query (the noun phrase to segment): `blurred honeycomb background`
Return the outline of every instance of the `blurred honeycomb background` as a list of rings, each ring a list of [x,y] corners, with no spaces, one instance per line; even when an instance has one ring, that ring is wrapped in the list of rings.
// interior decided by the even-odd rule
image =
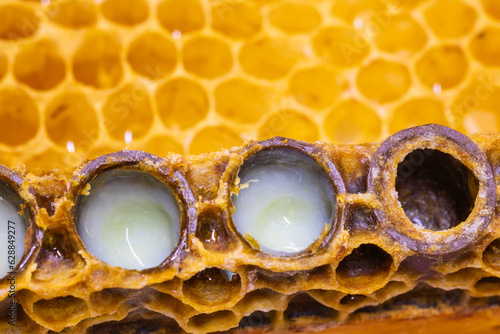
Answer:
[[[10,166],[25,164],[30,168],[56,168],[71,167],[102,154],[123,149],[141,149],[162,156],[170,151],[182,154],[197,154],[234,146],[251,139],[263,139],[279,135],[309,141],[321,140],[341,144],[376,142],[403,128],[426,123],[444,124],[467,134],[499,131],[500,120],[500,2],[496,0],[292,0],[0,0],[0,163]]]

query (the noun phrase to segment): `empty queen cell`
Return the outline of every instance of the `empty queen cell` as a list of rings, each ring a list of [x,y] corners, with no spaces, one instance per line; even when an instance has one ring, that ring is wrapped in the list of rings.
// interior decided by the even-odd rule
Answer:
[[[425,254],[443,254],[457,252],[476,240],[488,226],[495,210],[496,198],[495,179],[487,158],[480,148],[471,140],[459,132],[444,126],[430,124],[402,130],[384,141],[372,159],[368,179],[368,189],[378,197],[382,204],[375,212],[382,226],[397,240],[412,249]]]
[[[141,270],[158,266],[173,252],[180,239],[180,229],[181,213],[178,200],[171,189],[163,182],[146,172],[135,170],[117,168],[103,173],[90,182],[90,190],[87,196],[82,196],[78,206],[77,229],[82,240],[88,251],[101,260],[111,265],[129,269]]]
[[[332,182],[324,169],[315,159],[296,149],[282,146],[264,149],[250,156],[241,167],[238,174],[240,180],[238,193],[232,195],[234,210],[232,218],[237,229],[244,237],[256,246],[255,241],[261,250],[269,254],[279,256],[293,255],[304,251],[317,240],[323,231],[328,232],[332,227],[335,214],[335,201],[336,195]]]

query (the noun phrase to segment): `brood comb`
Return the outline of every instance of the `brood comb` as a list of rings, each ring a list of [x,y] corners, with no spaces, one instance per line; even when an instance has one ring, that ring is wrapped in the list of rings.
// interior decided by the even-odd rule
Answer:
[[[120,151],[85,163],[70,173],[1,168],[3,198],[21,209],[22,202],[28,224],[24,254],[15,271],[17,310],[15,329],[28,333],[66,332],[70,333],[169,332],[205,333],[232,329],[236,333],[263,331],[308,331],[327,330],[331,333],[380,329],[381,324],[393,323],[386,332],[428,332],[445,325],[466,332],[492,332],[500,326],[500,234],[497,201],[497,181],[500,171],[499,135],[478,135],[471,139],[449,128],[437,125],[426,125],[400,131],[379,145],[338,146],[319,142],[313,144],[279,137],[223,151],[195,156],[167,155],[164,159],[142,151]],[[89,199],[113,177],[120,177],[117,196],[124,194],[128,179],[137,177],[174,193],[179,213],[179,231],[174,231],[175,223],[167,226],[178,241],[170,253],[161,254],[161,264],[141,270],[112,266],[90,252],[81,237],[86,231],[79,228],[86,206],[100,204]],[[317,186],[326,189],[320,198],[330,220],[324,222],[312,213],[306,223],[318,235],[300,249],[273,254],[273,243],[250,231],[242,230],[235,216],[243,205],[258,205],[251,201],[234,201],[260,182],[241,182],[253,168],[281,163],[294,172],[301,167],[301,177],[307,178],[310,171],[322,176]],[[0,284],[4,307],[9,304],[10,274]],[[140,231],[131,229],[130,238],[154,249],[158,245],[134,238]],[[1,331],[14,330],[7,323],[9,309],[2,315]],[[296,238],[288,230],[282,229],[282,237]],[[7,222],[2,222],[2,233],[7,234]],[[303,219],[290,224],[305,224]],[[142,196],[138,186],[135,191]]]

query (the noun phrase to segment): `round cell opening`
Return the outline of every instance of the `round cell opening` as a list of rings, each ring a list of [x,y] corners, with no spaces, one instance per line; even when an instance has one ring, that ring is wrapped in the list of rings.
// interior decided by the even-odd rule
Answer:
[[[361,277],[367,278],[374,282],[376,277],[381,278],[386,277],[391,268],[393,261],[392,256],[384,250],[378,246],[373,244],[363,244],[355,249],[340,262],[337,271],[337,275],[340,280],[349,281],[357,280],[359,281]]]
[[[10,272],[16,271],[16,268],[23,256],[25,249],[25,239],[29,225],[29,215],[26,208],[22,212],[21,207],[23,201],[16,191],[5,181],[0,180],[0,246],[3,254],[0,258],[0,278],[5,276]]]
[[[473,209],[479,186],[478,180],[470,169],[449,154],[433,149],[417,149],[408,154],[398,166],[396,181],[396,187],[399,201],[407,217],[416,225],[428,230],[437,231],[447,230],[456,226],[467,219]]]
[[[240,169],[238,176],[240,179],[239,192],[231,197],[234,207],[233,220],[238,231],[254,246],[272,255],[282,256],[300,253],[309,247],[318,237],[331,229],[334,219],[336,195],[332,182],[325,170],[316,160],[297,150],[285,147],[268,149],[258,152],[247,159]]]
[[[482,258],[484,263],[492,267],[497,270],[500,270],[500,238],[497,239],[490,243],[483,253],[483,254]]]
[[[241,279],[238,274],[230,271],[217,268],[214,267],[205,269],[189,279],[183,282],[182,291],[184,296],[198,304],[207,305],[221,304],[229,301],[232,299],[237,297],[241,289]]]
[[[87,250],[101,260],[111,265],[129,269],[141,270],[158,266],[172,253],[179,241],[180,237],[181,212],[178,200],[171,189],[164,183],[148,173],[140,171],[120,169],[115,169],[103,173],[90,183],[91,188],[88,195],[80,195],[77,206],[77,230]]]

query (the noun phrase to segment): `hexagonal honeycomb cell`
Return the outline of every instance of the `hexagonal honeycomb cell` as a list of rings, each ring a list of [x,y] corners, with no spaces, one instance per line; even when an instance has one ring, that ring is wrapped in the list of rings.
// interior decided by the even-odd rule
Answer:
[[[333,141],[345,144],[350,144],[362,142],[374,142],[380,135],[382,124],[376,111],[360,101],[353,99],[349,99],[341,102],[332,109],[325,118],[325,128],[328,135]]]
[[[54,88],[65,78],[66,72],[66,64],[60,53],[54,43],[49,40],[41,40],[32,44],[27,44],[18,51],[14,65],[14,73],[16,80],[27,85],[36,90],[50,90]]]
[[[377,59],[361,68],[358,74],[356,84],[361,93],[368,98],[382,104],[395,101],[401,98],[407,91],[410,87],[411,83],[411,79],[409,70],[404,64],[398,63],[383,59]]]
[[[240,39],[248,38],[254,35],[260,31],[262,27],[262,17],[260,13],[260,8],[256,5],[249,2],[241,2],[232,7],[228,7],[228,3],[222,2],[213,6],[211,11],[212,25],[213,29],[229,37]]]
[[[0,136],[0,142],[9,146],[18,146],[34,138],[39,130],[40,124],[40,119],[39,110],[36,101],[26,91],[21,88],[9,87],[4,87],[0,92],[0,100],[2,107],[0,111],[0,116],[1,122],[5,127]]]
[[[105,0],[101,5],[101,10],[103,15],[108,19],[119,24],[130,26],[136,25],[142,23],[148,18],[149,14],[149,8],[147,1],[143,0],[127,0],[123,1],[109,0]]]
[[[315,37],[314,35],[312,42],[317,55],[335,67],[342,68],[346,68],[358,66],[370,53],[370,47],[363,34],[363,33],[357,30],[353,27],[336,26],[333,26],[322,29]]]
[[[450,38],[458,38],[465,35],[471,31],[477,18],[476,10],[471,6],[461,1],[456,1],[443,0],[434,2],[425,12],[426,20],[436,36],[443,39]]]
[[[270,23],[289,34],[297,34],[309,32],[319,25],[321,21],[321,15],[315,8],[304,2],[286,2],[275,7],[269,14]]]
[[[160,24],[166,29],[171,32],[177,31],[181,33],[187,33],[199,30],[205,25],[205,16],[200,0],[166,0],[160,2],[157,7],[157,13]]]
[[[481,0],[483,7],[484,5],[484,10],[485,10],[487,14],[491,15],[492,17],[496,19],[500,19],[500,7],[497,2],[496,2],[493,0]]]
[[[47,134],[53,142],[63,147],[67,147],[69,140],[73,143],[73,148],[80,149],[80,145],[88,145],[88,141],[92,142],[97,139],[99,135],[99,129],[96,112],[91,104],[85,94],[79,91],[68,91],[56,97],[48,104],[46,111],[45,126]],[[93,138],[96,134],[97,138]]]
[[[380,50],[386,51],[392,53],[405,52],[414,53],[422,49],[425,45],[428,39],[426,32],[418,22],[413,19],[411,15],[405,13],[392,17],[386,24],[381,27],[380,33],[375,36],[377,45]]]
[[[274,89],[270,86],[263,86],[243,78],[232,78],[218,85],[214,92],[216,112],[225,118],[237,122],[255,124],[261,117],[273,104]]]
[[[118,140],[133,140],[133,138],[140,138],[146,135],[149,131],[152,125],[154,116],[151,98],[146,87],[138,84],[128,84],[109,96],[102,110],[103,115],[106,121],[105,126],[108,133],[114,138]],[[86,113],[92,113],[90,110]]]
[[[223,41],[214,37],[204,36],[197,36],[187,41],[184,45],[182,52],[183,63],[186,71],[203,78],[207,78],[212,79],[223,75],[229,72],[233,66],[233,59],[230,47]]]
[[[108,88],[116,86],[122,78],[123,74],[123,66],[120,57],[120,52],[121,46],[119,41],[109,33],[101,30],[89,30],[86,35],[80,46],[75,53],[72,60],[73,73],[76,81],[97,88]]]
[[[498,55],[500,54],[500,50],[497,42],[500,38],[500,29],[491,26],[485,28],[479,32],[474,35],[471,39],[469,47],[472,54],[476,59],[485,65],[490,66],[499,66]]]
[[[149,32],[141,35],[131,42],[127,54],[127,60],[134,71],[146,77],[153,79],[158,79],[167,75],[173,71],[177,63],[177,51],[173,42],[163,34],[156,32]]]
[[[415,69],[418,77],[425,85],[431,88],[437,85],[444,90],[458,85],[463,79],[467,72],[467,61],[464,53],[460,47],[451,45],[445,45],[430,49],[417,61]]]
[[[40,22],[40,18],[32,7],[27,4],[19,3],[3,3],[0,7],[0,20],[2,23],[0,30],[0,39],[7,40],[17,40],[31,37],[37,32]]]
[[[239,58],[240,64],[244,71],[253,76],[270,80],[276,80],[285,77],[298,60],[299,54],[290,43],[283,39],[272,39],[268,37],[264,37],[257,40],[244,44],[240,51]]]
[[[96,24],[98,17],[98,12],[97,5],[94,1],[84,0],[76,0],[74,1],[69,1],[52,4],[49,15],[50,19],[56,23],[64,27],[76,29],[87,27]]]
[[[289,81],[289,92],[298,102],[314,109],[322,109],[334,103],[348,85],[345,78],[334,70],[326,66],[317,66],[319,67],[306,68],[296,71],[291,77]]]
[[[209,106],[208,94],[203,86],[199,83],[193,80],[180,77],[182,78],[175,78],[165,83],[159,87],[156,93],[156,104],[161,119],[166,126],[171,127],[189,128],[202,120],[208,112]]]
[[[18,279],[17,318],[25,333],[67,332],[96,333],[136,331],[208,332],[240,327],[232,332],[324,330],[356,332],[391,332],[378,315],[390,322],[394,331],[446,331],[493,333],[497,317],[500,267],[496,212],[488,228],[469,238],[475,242],[444,261],[427,253],[444,252],[444,243],[401,245],[402,233],[414,237],[422,232],[406,221],[393,230],[387,224],[406,215],[426,223],[420,211],[429,207],[419,202],[423,195],[435,196],[446,210],[455,212],[453,191],[473,198],[477,178],[479,199],[487,198],[479,174],[469,175],[478,168],[456,145],[456,136],[434,143],[444,151],[437,154],[428,142],[414,153],[402,150],[393,169],[386,169],[402,198],[376,192],[373,161],[392,157],[379,142],[407,128],[431,123],[448,126],[465,134],[484,153],[495,176],[499,173],[496,134],[499,130],[500,4],[494,0],[210,0],[5,0],[0,3],[0,158],[1,168],[0,190],[7,184],[26,201],[32,221],[25,243],[36,247],[22,259]],[[237,180],[237,168],[262,145],[277,145],[276,137],[286,137],[291,146],[295,140],[318,144],[293,147],[309,154],[327,171],[337,170],[341,177],[330,174],[346,217],[332,230],[325,229],[302,257],[274,262],[257,251],[258,241],[237,232],[232,221],[231,187]],[[74,229],[73,212],[81,195],[93,190],[84,188],[91,178],[116,164],[133,169],[137,161],[142,169],[173,188],[184,216],[181,241],[171,257],[191,252],[180,271],[165,254],[162,272],[137,273],[110,266],[89,255]],[[388,213],[373,207],[373,196],[407,203]],[[441,169],[433,169],[418,159],[429,156]],[[476,313],[465,321],[452,320],[472,310]],[[236,260],[242,249],[250,262]],[[402,175],[413,167],[416,177]],[[307,260],[310,254],[320,255],[316,262]],[[104,158],[99,156],[118,151],[126,152]],[[2,283],[4,298],[8,287],[5,278]],[[196,211],[198,226],[190,225]],[[461,230],[466,221],[449,230]],[[465,242],[459,238],[448,245]],[[451,179],[459,188],[449,187]],[[5,306],[0,311],[7,320]]]
[[[389,122],[389,129],[391,133],[395,133],[403,129],[419,125],[434,123],[437,124],[445,124],[447,123],[444,106],[442,102],[434,98],[428,97],[421,97],[406,101],[406,102],[396,107]]]

